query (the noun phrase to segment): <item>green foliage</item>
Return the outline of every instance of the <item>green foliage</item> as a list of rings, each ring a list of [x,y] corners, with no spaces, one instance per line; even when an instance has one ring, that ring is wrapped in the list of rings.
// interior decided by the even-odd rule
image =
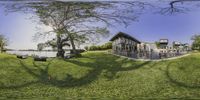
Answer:
[[[86,46],[83,48],[88,51],[90,49],[88,48],[90,47]]]
[[[112,49],[112,42],[109,42],[102,45],[96,46],[94,46],[94,45],[89,47],[87,46],[84,48],[89,51],[100,50],[105,50]]]
[[[43,43],[39,43],[37,46],[37,50],[41,51],[47,46]]]
[[[193,40],[192,47],[193,50],[200,50],[200,35],[195,35],[190,39]]]
[[[156,41],[155,43],[158,49],[159,47],[160,49],[160,43]]]
[[[8,44],[8,40],[5,36],[0,34],[0,48],[1,52],[5,51],[5,46],[9,45]]]
[[[76,44],[82,44],[86,42],[87,41],[92,42],[92,40],[90,41],[88,41],[92,38],[99,38],[99,36],[104,36],[108,34],[109,32],[105,26],[102,27],[93,25],[92,26],[88,25],[85,25],[85,23],[95,22],[99,22],[101,18],[102,19],[100,15],[98,15],[96,9],[106,6],[104,3],[96,2],[97,3],[83,2],[64,2],[58,1],[54,2],[49,2],[45,4],[32,4],[37,6],[31,6],[32,9],[35,9],[35,13],[39,16],[41,22],[46,25],[49,26],[50,26],[55,30],[53,30],[57,35],[61,35],[65,34],[65,36],[69,37],[70,34],[70,39],[75,42],[79,42]],[[72,43],[71,43],[72,45],[74,44]]]
[[[37,49],[40,51],[47,47],[51,47],[53,50],[57,50],[57,40],[55,39],[51,39],[53,40],[48,40],[48,41],[44,43],[40,43],[37,45]],[[65,41],[63,42],[62,43],[63,47],[68,47],[71,45],[67,42],[69,41]]]

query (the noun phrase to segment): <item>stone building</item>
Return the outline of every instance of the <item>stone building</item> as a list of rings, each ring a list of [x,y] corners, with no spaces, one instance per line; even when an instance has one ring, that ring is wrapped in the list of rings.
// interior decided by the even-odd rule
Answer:
[[[114,37],[109,40],[112,41],[112,52],[115,54],[122,55],[130,57],[136,57],[137,55],[138,46],[137,45],[141,43],[140,41],[133,37],[125,33],[121,32],[117,33]]]

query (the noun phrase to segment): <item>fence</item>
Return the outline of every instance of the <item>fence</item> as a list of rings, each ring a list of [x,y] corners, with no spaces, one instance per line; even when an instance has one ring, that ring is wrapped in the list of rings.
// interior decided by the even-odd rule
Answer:
[[[113,55],[114,54],[125,56],[132,58],[143,59],[157,59],[168,58],[182,55],[187,53],[187,51],[181,52],[168,52],[164,53],[160,52],[155,52],[145,51],[139,52],[135,51],[137,52],[133,52],[121,51],[123,52],[116,51],[112,51]]]

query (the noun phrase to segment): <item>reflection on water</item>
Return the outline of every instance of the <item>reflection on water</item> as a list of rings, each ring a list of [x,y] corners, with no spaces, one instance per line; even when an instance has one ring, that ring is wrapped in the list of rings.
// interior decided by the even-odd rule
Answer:
[[[26,55],[30,56],[35,55],[42,57],[56,57],[57,52],[55,51],[5,51],[9,54],[13,54],[22,55]],[[68,55],[69,53],[69,51],[65,51],[65,55]]]

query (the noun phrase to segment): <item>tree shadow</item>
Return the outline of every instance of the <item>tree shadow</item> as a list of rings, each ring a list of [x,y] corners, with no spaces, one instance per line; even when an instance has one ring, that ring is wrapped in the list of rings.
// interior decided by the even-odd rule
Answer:
[[[6,66],[11,66],[12,62],[11,64],[10,61],[16,61],[16,59],[15,58],[7,57],[3,57],[5,58],[0,58],[0,60],[2,63],[8,65]]]
[[[20,88],[28,86],[32,84],[39,83],[47,85],[50,85],[58,87],[66,87],[70,88],[75,87],[79,87],[85,85],[87,85],[95,81],[102,72],[104,73],[104,78],[105,76],[108,80],[112,80],[116,78],[117,78],[116,75],[117,72],[134,70],[146,65],[150,63],[150,61],[144,62],[140,64],[137,63],[133,61],[134,63],[135,64],[130,66],[132,67],[122,67],[122,64],[126,63],[129,61],[126,59],[122,59],[120,62],[115,60],[117,60],[120,58],[111,58],[111,59],[108,57],[97,57],[93,58],[87,57],[80,57],[83,58],[93,59],[95,61],[93,62],[85,62],[77,61],[76,59],[72,59],[66,60],[64,61],[83,67],[89,67],[93,70],[89,70],[89,72],[85,75],[80,78],[76,78],[69,74],[67,74],[65,79],[61,80],[60,80],[55,77],[53,77],[48,73],[49,67],[50,66],[53,59],[46,64],[40,64],[42,65],[35,64],[37,63],[33,61],[33,66],[37,68],[39,71],[39,73],[35,73],[33,69],[29,68],[22,60],[19,60],[19,62],[22,68],[25,69],[26,72],[33,76],[38,80],[34,82],[31,82],[16,86],[0,86],[0,88],[11,89],[16,88]],[[105,70],[105,72],[102,71]]]
[[[175,79],[171,76],[170,71],[169,72],[170,66],[174,67],[171,65],[175,62],[172,62],[168,64],[166,68],[166,75],[170,82],[171,82],[177,85],[182,87],[195,89],[200,88],[200,85],[196,85],[182,82]]]
[[[11,86],[6,85],[2,85],[1,84],[0,89],[16,89],[21,88],[34,84],[38,83],[38,81],[33,81],[29,82],[17,85],[9,85]],[[1,63],[2,62],[8,66],[13,66],[10,64],[13,64],[9,62],[14,61],[16,61],[17,62],[15,58],[6,57],[2,59],[0,59]],[[31,74],[31,70],[27,69],[26,70],[27,73],[29,71]],[[35,75],[33,74],[32,74],[33,76]],[[23,66],[22,65],[22,67],[23,67]]]
[[[0,89],[17,89],[29,86],[33,84],[39,83],[39,81],[32,81],[34,82],[29,82],[22,84],[18,85],[4,86],[0,86]]]
[[[128,59],[124,59],[119,62],[115,61],[120,58],[113,58],[109,59],[111,58],[106,59],[106,57],[102,56],[104,57],[92,58],[87,57],[83,57],[81,58],[86,58],[94,60],[94,62],[89,62],[85,63],[77,60],[66,60],[66,61],[74,64],[80,66],[86,66],[92,68],[91,72],[87,74],[87,78],[89,78],[89,80],[94,81],[102,72],[103,74],[103,76],[109,80],[113,80],[114,79],[119,77],[117,76],[116,78],[116,74],[117,72],[128,71],[135,70],[146,65],[150,63],[150,61],[144,62],[140,64],[139,64],[134,61],[132,62],[135,62],[134,65],[129,66],[131,67],[122,67],[123,64],[128,62]]]

